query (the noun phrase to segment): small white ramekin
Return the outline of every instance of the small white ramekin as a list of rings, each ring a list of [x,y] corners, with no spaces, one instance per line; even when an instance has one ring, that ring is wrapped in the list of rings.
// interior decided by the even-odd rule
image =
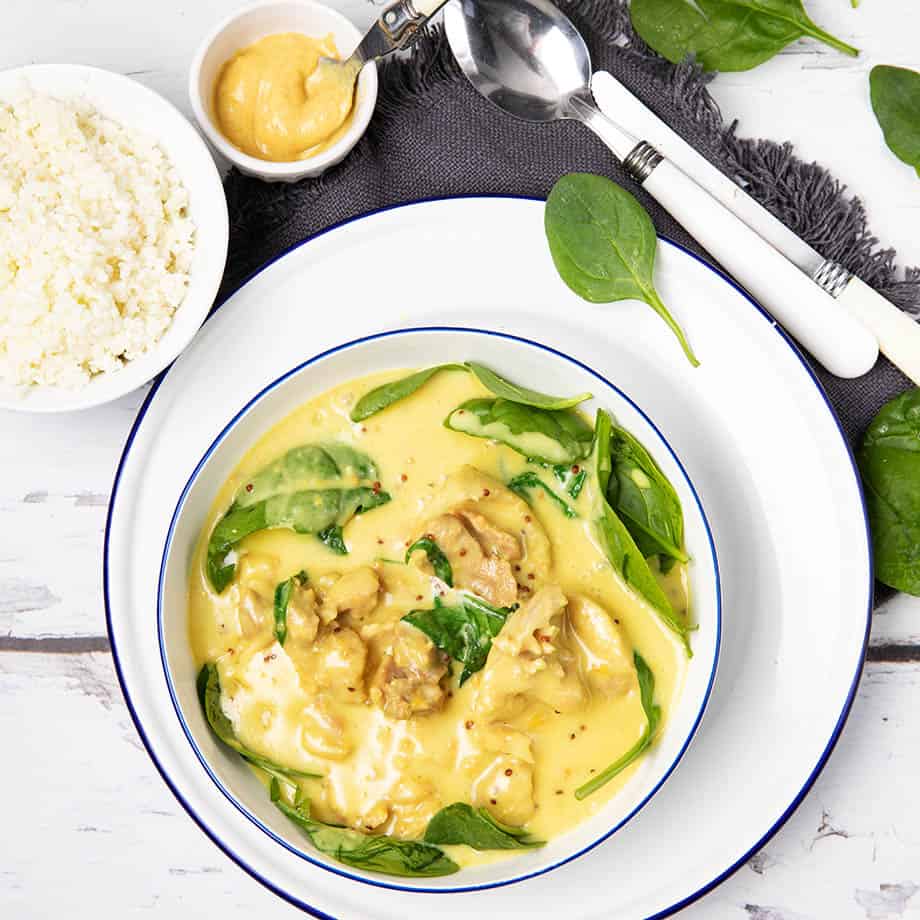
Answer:
[[[295,31],[318,38],[333,33],[339,53],[346,57],[360,42],[363,34],[341,13],[313,0],[266,0],[238,11],[225,19],[203,40],[193,59],[189,76],[189,96],[197,122],[212,145],[242,172],[269,181],[295,182],[303,178],[318,176],[344,158],[361,138],[372,116],[377,96],[377,74],[374,62],[364,67],[358,80],[354,110],[346,133],[331,147],[303,160],[287,162],[272,162],[248,155],[231,143],[218,128],[213,111],[214,88],[224,64],[239,50],[270,34]]]

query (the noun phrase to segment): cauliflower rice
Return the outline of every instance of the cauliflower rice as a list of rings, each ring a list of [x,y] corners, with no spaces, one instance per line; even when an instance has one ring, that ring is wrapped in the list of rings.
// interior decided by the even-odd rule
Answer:
[[[95,375],[115,371],[148,350],[164,334],[187,291],[196,230],[187,213],[189,196],[171,162],[151,139],[106,117],[82,100],[64,101],[31,92],[10,103],[0,102],[0,381],[16,385],[56,385],[77,389]]]

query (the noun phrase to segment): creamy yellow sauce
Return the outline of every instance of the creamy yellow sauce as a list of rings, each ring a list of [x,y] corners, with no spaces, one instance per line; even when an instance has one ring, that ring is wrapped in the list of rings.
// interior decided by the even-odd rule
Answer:
[[[638,740],[646,723],[632,666],[632,648],[639,650],[656,677],[655,698],[665,724],[682,686],[686,661],[681,647],[651,608],[625,586],[607,561],[592,532],[590,486],[572,503],[580,517],[568,520],[542,492],[531,493],[531,507],[499,485],[531,465],[508,447],[446,429],[442,421],[461,401],[488,394],[470,373],[440,373],[414,395],[359,424],[348,419],[355,400],[373,387],[402,375],[391,371],[347,383],[302,406],[256,442],[217,495],[196,554],[189,594],[191,643],[198,663],[216,661],[238,735],[248,747],[280,763],[322,774],[323,778],[301,783],[316,818],[368,831],[418,839],[435,811],[456,801],[483,805],[507,823],[522,813],[529,833],[543,840],[554,838],[596,812],[630,780],[636,764],[581,802],[573,791],[618,758]],[[552,643],[568,655],[570,686],[583,693],[583,701],[568,712],[526,694],[542,692],[534,683],[519,687],[526,695],[507,711],[484,709],[484,697],[502,685],[495,639],[486,667],[458,688],[456,672],[440,682],[447,692],[441,708],[399,719],[387,714],[368,690],[395,623],[411,610],[432,608],[434,595],[443,590],[421,552],[403,565],[406,547],[426,530],[429,521],[465,499],[496,526],[515,535],[525,549],[516,576],[522,608],[542,588],[560,589],[572,605],[599,605],[608,615],[630,669],[612,692],[597,689],[587,675],[598,664],[574,617],[574,607],[552,621],[559,627]],[[314,537],[279,529],[254,534],[242,541],[236,581],[218,596],[203,570],[207,537],[236,494],[259,469],[295,446],[336,440],[352,445],[377,461],[381,485],[393,500],[351,520],[344,529],[349,555],[335,556]],[[335,575],[369,568],[376,574],[381,588],[376,608],[353,626],[369,649],[362,684],[318,691],[313,682],[318,654],[288,637],[283,648],[265,628],[247,629],[241,610],[241,579],[268,593],[276,583],[304,569],[319,595],[335,584]],[[488,863],[514,854],[458,846],[445,848],[460,866]],[[685,571],[676,565],[665,586],[678,611],[687,606]],[[532,803],[520,802],[518,767],[532,776]],[[543,532],[549,540],[549,556],[541,551]],[[560,691],[553,685],[544,698]]]
[[[347,130],[354,100],[355,72],[345,67],[320,63],[320,58],[339,59],[332,33],[320,39],[297,33],[282,33],[267,36],[238,52],[225,64],[214,89],[214,109],[220,130],[238,148],[249,155],[269,161],[288,162],[305,159],[333,145]]]

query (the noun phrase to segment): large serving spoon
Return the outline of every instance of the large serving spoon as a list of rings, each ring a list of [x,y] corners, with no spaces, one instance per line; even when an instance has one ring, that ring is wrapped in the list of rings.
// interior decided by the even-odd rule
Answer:
[[[452,0],[445,10],[445,27],[451,48],[466,77],[485,98],[515,117],[539,123],[571,118],[586,125],[607,145],[630,175],[655,197],[717,261],[760,301],[820,363],[837,376],[852,378],[868,372],[878,357],[878,343],[874,335],[802,271],[650,145],[630,134],[598,110],[590,90],[592,67],[587,45],[571,21],[548,0]]]

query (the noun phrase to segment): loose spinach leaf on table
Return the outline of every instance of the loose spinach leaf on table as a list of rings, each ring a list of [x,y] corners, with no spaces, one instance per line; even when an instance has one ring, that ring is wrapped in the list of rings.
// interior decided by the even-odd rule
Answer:
[[[413,394],[439,372],[451,370],[467,371],[463,364],[448,363],[431,367],[376,387],[364,395],[357,401],[350,414],[351,421],[360,422],[378,413]]]
[[[529,491],[533,489],[542,489],[548,498],[556,504],[565,516],[571,519],[578,516],[573,508],[535,473],[531,471],[527,471],[512,478],[508,483],[508,488],[529,502]]]
[[[235,751],[245,760],[273,777],[289,782],[293,779],[303,779],[318,778],[318,774],[299,770],[281,765],[250,750],[237,737],[230,721],[221,707],[221,689],[218,669],[216,663],[206,663],[199,672],[196,683],[198,695],[207,721],[211,729],[219,740]]]
[[[558,179],[546,201],[544,225],[552,258],[563,281],[579,296],[593,303],[605,303],[633,299],[644,301],[663,319],[677,338],[687,358],[694,367],[699,364],[681,328],[668,311],[654,287],[653,273],[657,244],[657,236],[650,217],[636,199],[627,191],[603,176],[587,174],[570,174]]]
[[[209,579],[216,590],[220,593],[232,579],[235,571],[235,563],[226,563],[226,556],[241,540],[253,533],[270,528],[286,528],[301,534],[318,534],[334,525],[342,526],[358,514],[366,512],[388,502],[390,498],[388,493],[372,488],[359,487],[351,489],[333,489],[309,490],[272,496],[256,504],[241,508],[231,508],[215,527],[209,540],[207,554],[207,571]]]
[[[422,841],[399,840],[388,836],[366,835],[350,829],[327,824],[313,819],[310,814],[309,802],[299,791],[293,805],[284,798],[279,782],[273,779],[270,788],[270,798],[279,810],[302,830],[319,851],[351,867],[401,877],[433,877],[456,873],[459,868],[439,847]]]
[[[435,541],[429,537],[422,537],[414,542],[406,551],[405,562],[408,563],[413,553],[420,550],[425,552],[429,562],[434,570],[436,577],[449,586],[453,587],[453,575],[450,563],[446,556]]]
[[[889,148],[900,160],[913,167],[920,177],[920,73],[908,69],[878,64],[870,71],[870,92],[872,107]]]
[[[686,563],[689,558],[683,548],[684,530],[682,510],[680,501],[672,485],[643,445],[631,434],[618,426],[613,426],[611,442],[611,476],[608,484],[607,497],[610,504],[626,526],[644,556],[659,555]]]
[[[557,410],[572,408],[592,398],[592,394],[585,392],[572,397],[557,397],[544,394],[515,384],[480,363],[467,361],[466,365],[476,377],[493,395],[510,401],[540,409]]]
[[[506,825],[496,820],[486,808],[473,809],[469,804],[457,802],[442,809],[431,818],[424,837],[425,841],[432,844],[449,845],[464,844],[478,850],[525,849],[537,848],[545,845],[545,841],[533,839],[525,829]]]
[[[653,743],[661,717],[660,707],[654,703],[655,680],[653,673],[639,653],[634,651],[634,659],[640,691],[640,699],[647,721],[640,738],[632,748],[606,768],[576,790],[575,795],[578,800],[582,800],[600,788],[625,769],[646,751]]]
[[[817,26],[807,14],[801,0],[632,0],[630,10],[632,24],[642,39],[657,52],[675,64],[692,55],[705,70],[741,71],[750,69],[771,58],[791,42],[803,37],[811,37],[849,55],[858,56],[858,50]]]
[[[459,679],[460,685],[485,665],[494,637],[498,635],[508,616],[517,608],[495,608],[479,598],[465,594],[459,605],[444,605],[439,598],[435,598],[435,608],[426,610],[414,610],[401,618],[429,637],[435,646],[464,666]]]
[[[602,410],[598,410],[595,427],[595,443],[593,457],[593,471],[597,480],[598,492],[596,497],[595,526],[607,558],[626,584],[650,604],[664,623],[680,638],[688,657],[692,657],[688,634],[688,627],[674,610],[629,531],[605,498],[611,478],[611,452],[612,425],[609,415]]]
[[[308,578],[306,572],[302,570],[300,572],[281,582],[276,587],[273,601],[274,635],[282,647],[286,641],[287,631],[287,609],[295,586],[303,586],[307,584]]]
[[[863,482],[872,535],[875,575],[884,584],[913,595],[920,595],[920,389],[912,389],[884,405],[865,433],[857,458]]]
[[[593,434],[590,424],[572,409],[558,410],[544,410],[498,398],[477,398],[465,402],[451,412],[444,423],[446,427],[469,435],[498,441],[529,458],[533,458],[548,463],[572,463],[585,457],[590,451]]]

